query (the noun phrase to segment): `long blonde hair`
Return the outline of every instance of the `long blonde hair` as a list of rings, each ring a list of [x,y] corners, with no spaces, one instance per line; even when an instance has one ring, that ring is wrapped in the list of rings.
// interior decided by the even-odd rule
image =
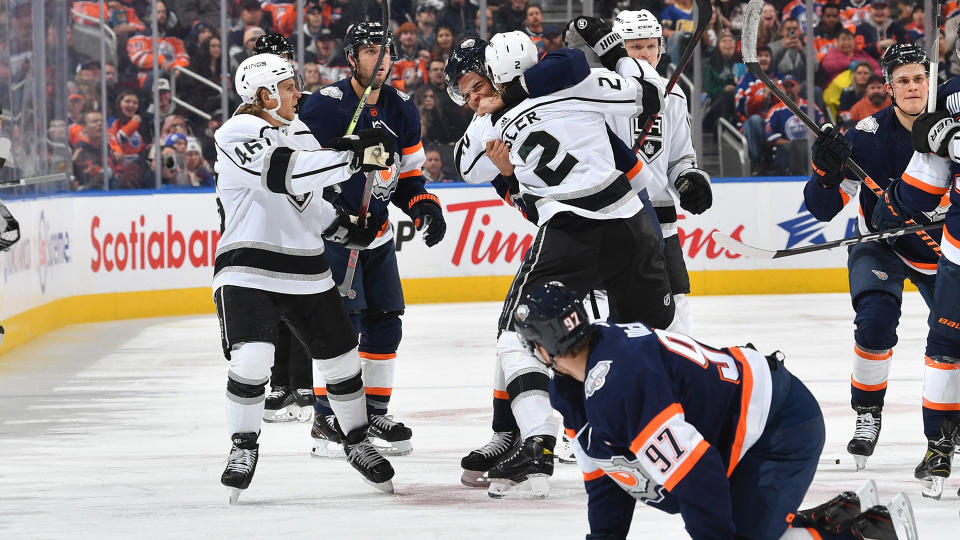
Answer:
[[[261,91],[270,91],[263,87],[259,87],[256,92],[256,97],[252,103],[245,103],[240,106],[236,112],[236,114],[250,114],[256,116],[261,116],[265,109],[261,95]]]

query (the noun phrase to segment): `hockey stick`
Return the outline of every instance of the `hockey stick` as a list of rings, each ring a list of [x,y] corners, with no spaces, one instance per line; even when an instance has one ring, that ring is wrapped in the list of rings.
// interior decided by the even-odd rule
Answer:
[[[754,259],[774,259],[835,248],[859,243],[884,240],[922,231],[938,229],[944,226],[943,221],[926,225],[915,224],[907,227],[859,235],[844,239],[825,243],[788,249],[776,250],[771,250],[760,248],[746,244],[716,230],[710,234],[716,244],[732,253],[745,256]]]
[[[10,182],[0,182],[0,189],[17,187],[66,180],[67,178],[64,173],[59,173],[57,174],[25,178]]]
[[[709,24],[712,14],[712,5],[710,0],[695,0],[697,19],[695,30],[681,56],[679,62],[675,64],[675,70],[667,82],[665,92],[665,99],[669,96],[693,55],[695,49],[700,42]],[[635,141],[633,150],[635,154],[641,147],[653,125],[656,114],[647,120],[640,135]]]
[[[818,136],[822,133],[821,127],[788,96],[784,92],[767,74],[759,64],[757,56],[757,40],[764,0],[750,0],[744,9],[744,20],[742,34],[742,55],[748,70],[760,79],[781,101],[785,106],[811,130]],[[844,163],[879,199],[883,199],[883,190],[849,156]],[[920,227],[914,232],[940,257],[940,246]],[[917,225],[914,220],[907,220],[905,225]]]
[[[390,19],[390,0],[382,0],[382,15],[383,41],[373,70],[347,130],[346,135],[352,135],[355,129],[368,97],[371,92],[382,62],[388,47],[392,47],[388,37],[388,31]],[[338,290],[341,295],[353,299],[357,296],[353,285],[359,254],[359,249],[351,249],[345,271],[343,282],[338,286]],[[364,227],[366,220],[366,215],[369,207],[375,176],[379,171],[371,171],[367,175],[361,199],[361,205],[359,210],[358,225]],[[359,58],[357,58],[357,67],[359,70]],[[386,75],[382,84],[386,84]]]
[[[936,9],[934,16],[934,37],[931,49],[928,53],[929,63],[929,78],[928,95],[927,112],[931,113],[936,110],[938,89],[939,69],[939,33],[942,22],[942,15],[943,7],[939,1],[933,3]]]

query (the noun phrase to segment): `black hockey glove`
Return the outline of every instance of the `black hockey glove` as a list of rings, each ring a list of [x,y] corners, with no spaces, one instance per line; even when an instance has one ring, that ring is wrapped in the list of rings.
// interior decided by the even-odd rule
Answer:
[[[585,43],[592,48],[605,68],[615,71],[617,62],[628,55],[624,46],[622,36],[616,32],[600,18],[585,16],[581,16],[572,20],[569,24],[569,29],[578,33]]]
[[[844,179],[844,163],[850,156],[852,152],[852,145],[846,137],[832,124],[827,123],[822,126],[821,133],[817,138],[812,147],[812,161],[814,176],[823,188],[836,188]]]
[[[327,147],[339,151],[353,151],[353,156],[350,168],[364,172],[387,169],[394,164],[394,143],[392,138],[380,128],[371,128],[358,131],[353,135],[337,138],[328,142]]]
[[[334,221],[322,234],[325,239],[340,244],[349,249],[365,249],[376,238],[381,226],[373,216],[368,213],[365,225],[361,227],[358,223],[358,216],[347,213],[339,207],[334,206],[337,212],[337,217]]]
[[[0,251],[7,250],[20,240],[20,230],[18,222],[4,205],[0,201]]]
[[[913,219],[913,215],[903,203],[899,195],[898,190],[901,180],[899,179],[893,179],[883,194],[884,195],[876,202],[871,218],[872,225],[879,231],[903,227],[908,219]]]
[[[420,230],[427,229],[423,234],[424,243],[429,247],[432,247],[441,241],[445,234],[446,229],[446,225],[438,199],[435,195],[429,194],[422,194],[413,198],[409,206],[409,216],[413,219],[416,230]]]
[[[712,190],[709,181],[709,176],[705,171],[695,168],[690,168],[679,175],[674,184],[679,195],[681,208],[693,214],[699,215],[711,207],[712,203]]]
[[[949,144],[960,129],[960,124],[949,113],[940,111],[929,113],[924,113],[918,116],[911,131],[911,140],[914,150],[921,153],[934,153],[941,157],[948,157]]]

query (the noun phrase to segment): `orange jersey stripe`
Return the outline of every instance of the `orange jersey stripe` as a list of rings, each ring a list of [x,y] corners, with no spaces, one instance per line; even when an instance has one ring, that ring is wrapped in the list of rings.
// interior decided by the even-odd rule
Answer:
[[[402,149],[402,155],[409,155],[417,152],[423,149],[422,140],[415,145],[408,147]]]
[[[396,353],[387,353],[383,354],[364,352],[359,352],[359,356],[362,358],[372,360],[388,360],[396,358]]]
[[[314,387],[313,389],[315,396],[326,396],[327,392],[326,388],[322,387]]]
[[[655,416],[632,442],[630,448],[631,452],[637,454],[642,445],[673,416],[684,413],[680,403],[673,403]]]
[[[944,227],[942,237],[944,240],[948,242],[956,248],[960,249],[960,241],[954,237],[946,227]]]
[[[923,401],[923,407],[936,410],[947,411],[960,411],[960,403],[939,403],[930,401],[924,398]]]
[[[739,461],[746,433],[746,423],[748,410],[753,387],[753,381],[752,370],[749,363],[740,349],[735,347],[729,349],[731,353],[742,364],[742,387],[740,409],[740,414],[736,431],[734,442],[732,446],[727,475],[731,476],[735,468]]]
[[[710,446],[707,441],[701,440],[682,464],[667,480],[664,484],[665,489],[672,491],[675,486],[682,480],[698,461],[705,452]]]
[[[840,190],[840,194],[843,202],[844,207],[850,201],[851,197],[849,194],[842,190]]]
[[[636,163],[631,170],[626,173],[628,180],[632,180],[643,168],[643,163],[641,159],[638,159]]]
[[[369,395],[388,396],[392,396],[392,388],[374,387],[365,387],[365,393]]]
[[[930,185],[906,173],[902,173],[902,180],[906,183],[925,192],[936,195],[941,195],[947,192],[950,188],[941,188]]]
[[[851,376],[851,383],[854,387],[864,391],[878,391],[887,388],[887,380],[879,384],[871,385],[860,383],[853,379],[853,376]]]
[[[954,370],[960,369],[960,365],[956,364],[944,363],[938,362],[934,360],[928,356],[925,356],[925,365],[932,368],[949,371]]]
[[[871,353],[863,350],[855,345],[854,350],[856,355],[864,359],[869,360],[873,360],[878,361],[885,360],[889,359],[892,355],[892,349],[887,351],[884,353]]]
[[[494,399],[509,400],[509,394],[505,391],[494,389],[493,392]]]
[[[582,473],[583,475],[584,482],[595,480],[601,478],[605,475],[604,471],[601,469],[597,469],[588,473],[586,472]]]
[[[421,169],[414,169],[406,172],[402,172],[398,175],[398,179],[402,179],[414,176],[422,176],[422,172]]]
[[[572,439],[576,438],[576,434],[574,430],[568,428],[564,428],[564,432],[567,436],[568,438]]]

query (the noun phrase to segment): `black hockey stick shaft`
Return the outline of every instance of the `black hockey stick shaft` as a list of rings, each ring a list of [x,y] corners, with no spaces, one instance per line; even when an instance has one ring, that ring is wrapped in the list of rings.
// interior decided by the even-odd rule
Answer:
[[[742,49],[743,58],[749,71],[759,78],[780,100],[784,105],[812,131],[819,137],[822,133],[821,127],[786,94],[769,76],[761,67],[757,58],[757,39],[764,0],[750,0],[744,10]],[[880,200],[877,204],[882,204],[883,190],[864,170],[849,156],[844,163]],[[921,228],[916,231],[917,235],[940,256],[940,246]],[[906,225],[916,225],[915,221],[907,220]]]
[[[695,0],[697,15],[697,23],[690,40],[683,52],[679,61],[675,65],[675,69],[668,81],[665,90],[665,99],[669,96],[693,55],[696,48],[699,44],[709,24],[713,8],[710,0]],[[635,154],[642,145],[654,123],[656,114],[647,120],[639,137],[635,140],[633,150]]]
[[[361,97],[346,134],[351,135],[355,129],[368,97],[371,92],[384,57],[387,51],[393,45],[389,42],[388,33],[390,18],[390,0],[382,0],[382,18],[383,42],[369,80]],[[352,299],[356,297],[356,290],[352,287],[358,262],[359,249],[351,249],[349,255],[343,282],[337,287],[341,295]],[[362,228],[365,224],[367,211],[369,207],[375,176],[379,171],[371,171],[367,175],[361,199],[361,205],[359,210],[358,223]],[[356,61],[359,70],[359,56]],[[387,84],[385,79],[382,84]]]
[[[774,259],[831,249],[860,243],[884,240],[918,232],[939,229],[944,226],[943,221],[925,225],[918,224],[901,228],[863,234],[839,240],[812,245],[780,250],[769,250],[748,245],[718,231],[714,230],[711,235],[717,244],[731,252],[752,258],[763,259]]]
[[[933,112],[936,110],[938,89],[939,71],[939,33],[942,22],[942,17],[943,7],[940,1],[935,1],[934,4],[933,30],[932,34],[934,37],[928,56],[929,60],[929,78],[928,95],[927,112]]]

